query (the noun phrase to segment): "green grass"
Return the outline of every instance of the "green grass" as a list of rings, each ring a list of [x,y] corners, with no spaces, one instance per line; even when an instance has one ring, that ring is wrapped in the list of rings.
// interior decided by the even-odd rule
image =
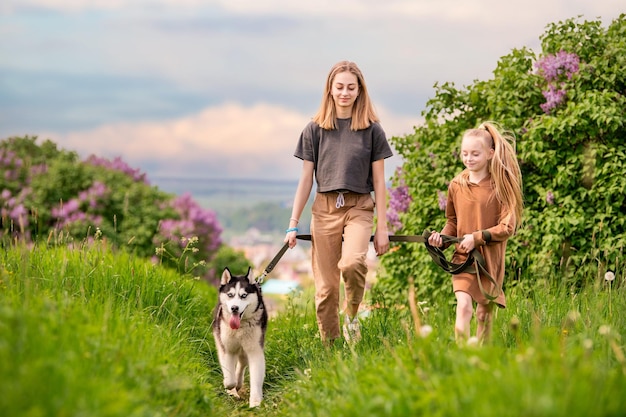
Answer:
[[[589,287],[576,290],[557,284],[557,278],[507,288],[507,309],[496,312],[493,342],[484,347],[457,346],[453,338],[454,307],[451,294],[435,300],[421,300],[420,320],[434,329],[427,337],[416,336],[408,303],[374,309],[362,323],[363,340],[355,346],[340,343],[325,349],[318,338],[311,290],[290,297],[280,314],[269,322],[266,344],[267,372],[264,401],[260,409],[248,410],[246,398],[237,400],[225,395],[210,328],[217,291],[211,287],[122,252],[110,252],[103,241],[76,249],[11,247],[1,254],[0,281],[0,416],[208,416],[212,415],[313,416],[619,416],[626,411],[626,365],[623,339],[626,329],[626,297],[623,276],[610,284],[599,279]]]
[[[215,291],[201,283],[181,278],[173,273],[122,253],[114,254],[99,246],[77,250],[37,247],[33,249],[13,248],[3,253],[0,283],[0,416],[128,416],[205,415],[213,410],[212,396],[216,393],[208,379],[205,357],[210,348],[209,327],[211,306],[206,301],[214,298]]]

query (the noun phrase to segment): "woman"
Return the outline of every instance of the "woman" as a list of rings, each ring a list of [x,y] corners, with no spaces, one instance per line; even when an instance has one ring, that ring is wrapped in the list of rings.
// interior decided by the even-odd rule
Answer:
[[[328,75],[320,108],[301,133],[294,155],[303,161],[302,171],[294,199],[292,214],[284,241],[292,248],[296,245],[297,226],[302,212],[308,200],[315,176],[317,188],[312,208],[311,232],[312,236],[312,265],[316,292],[315,301],[318,326],[323,343],[332,344],[339,336],[339,306],[340,278],[344,277],[345,303],[344,338],[353,341],[360,340],[360,328],[357,315],[364,293],[367,270],[366,257],[373,227],[374,211],[376,206],[377,222],[373,243],[378,256],[387,253],[389,246],[386,213],[386,186],[384,174],[384,159],[393,155],[370,99],[363,75],[355,63],[343,60],[333,66]]]

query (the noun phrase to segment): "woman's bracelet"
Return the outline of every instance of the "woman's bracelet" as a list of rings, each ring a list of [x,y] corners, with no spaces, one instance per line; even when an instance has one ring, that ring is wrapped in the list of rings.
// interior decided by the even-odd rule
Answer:
[[[296,227],[291,227],[287,229],[286,228],[286,233],[295,232],[293,231],[298,232],[298,228]]]
[[[297,225],[299,222],[299,220],[295,218],[290,218],[290,221],[295,221]]]

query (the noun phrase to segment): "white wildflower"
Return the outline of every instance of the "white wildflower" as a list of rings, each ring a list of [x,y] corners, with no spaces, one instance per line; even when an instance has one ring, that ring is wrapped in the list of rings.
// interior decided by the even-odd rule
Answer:
[[[432,333],[433,329],[430,325],[422,325],[420,329],[420,335],[422,338],[426,338],[427,337]]]
[[[471,336],[467,341],[467,345],[470,346],[477,346],[479,345],[479,341],[478,337],[474,336]]]
[[[607,271],[604,276],[604,278],[605,280],[610,282],[614,280],[615,279],[615,275],[614,272],[610,271]]]

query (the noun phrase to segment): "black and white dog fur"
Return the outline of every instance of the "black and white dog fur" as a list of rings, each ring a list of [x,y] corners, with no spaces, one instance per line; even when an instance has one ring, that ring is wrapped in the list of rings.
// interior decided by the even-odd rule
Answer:
[[[215,310],[213,325],[213,330],[218,356],[224,379],[224,386],[229,394],[239,398],[239,392],[242,388],[245,368],[249,368],[250,386],[249,407],[256,407],[260,405],[263,397],[262,389],[265,377],[265,361],[264,344],[268,318],[263,300],[260,286],[252,277],[252,271],[249,267],[247,275],[239,276],[232,275],[229,269],[225,268],[222,275],[218,295],[218,304]]]

